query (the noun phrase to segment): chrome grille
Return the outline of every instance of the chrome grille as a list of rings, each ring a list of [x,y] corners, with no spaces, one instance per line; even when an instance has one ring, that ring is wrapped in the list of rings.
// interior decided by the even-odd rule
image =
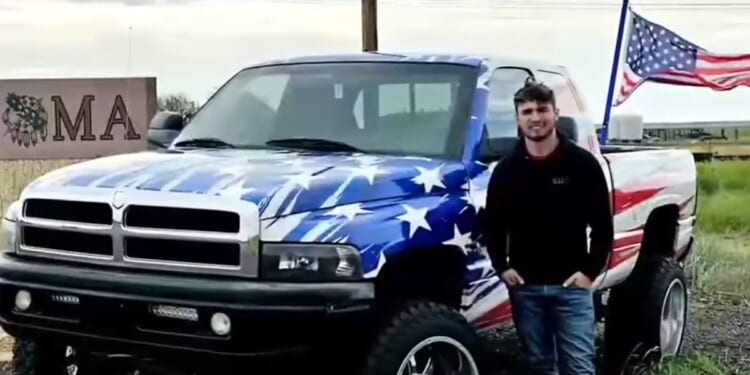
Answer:
[[[174,194],[155,191],[123,191],[115,194],[99,189],[94,191],[77,188],[64,191],[33,193],[22,198],[24,205],[19,227],[19,254],[111,266],[159,270],[168,270],[253,277],[258,275],[258,249],[259,215],[255,205],[232,198],[217,196]]]
[[[138,205],[131,205],[125,210],[124,223],[126,227],[134,227],[168,229],[207,231],[230,233],[238,233],[240,229],[240,218],[237,213],[217,210],[197,209],[191,208],[161,207]]]
[[[109,204],[96,202],[74,201],[55,199],[44,199],[37,198],[26,200],[24,206],[25,216],[43,219],[60,220],[84,223],[108,225],[112,224],[112,210]]]
[[[109,258],[113,256],[112,236],[101,234],[83,233],[79,232],[44,228],[29,226],[23,226],[21,234],[22,244],[38,249],[55,249],[60,251]]]
[[[238,244],[188,240],[160,239],[147,239],[135,237],[125,237],[125,257],[132,259],[151,260],[170,262],[181,262],[201,264],[214,264],[228,267],[240,265],[240,248]]]

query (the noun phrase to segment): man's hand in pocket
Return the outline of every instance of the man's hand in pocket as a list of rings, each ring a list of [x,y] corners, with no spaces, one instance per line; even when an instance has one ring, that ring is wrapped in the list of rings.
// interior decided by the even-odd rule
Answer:
[[[563,283],[563,287],[568,287],[572,286],[589,289],[592,287],[593,281],[589,277],[584,274],[580,272],[576,272]]]
[[[522,277],[513,269],[509,269],[502,273],[501,277],[504,282],[509,286],[513,286],[522,285],[524,284],[524,281]]]

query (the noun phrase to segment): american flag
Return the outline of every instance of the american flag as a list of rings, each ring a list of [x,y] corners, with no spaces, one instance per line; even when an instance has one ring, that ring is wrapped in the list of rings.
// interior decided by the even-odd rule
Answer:
[[[627,38],[627,47],[622,80],[619,93],[613,105],[623,104],[642,83],[648,81],[667,84],[707,87],[719,91],[731,90],[739,86],[750,86],[750,54],[733,55],[712,53],[686,40],[665,27],[647,20],[631,10],[631,25]]]

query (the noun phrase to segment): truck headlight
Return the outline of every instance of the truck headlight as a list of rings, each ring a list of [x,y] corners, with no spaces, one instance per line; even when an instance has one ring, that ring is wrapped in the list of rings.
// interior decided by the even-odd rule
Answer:
[[[350,246],[331,244],[263,244],[261,250],[262,267],[261,272],[262,278],[272,280],[301,281],[336,281],[361,279],[363,274],[360,255],[358,250]]]
[[[18,220],[19,210],[20,206],[18,202],[14,202],[8,208],[5,213],[0,224],[0,252],[14,252],[16,249],[16,228]]]

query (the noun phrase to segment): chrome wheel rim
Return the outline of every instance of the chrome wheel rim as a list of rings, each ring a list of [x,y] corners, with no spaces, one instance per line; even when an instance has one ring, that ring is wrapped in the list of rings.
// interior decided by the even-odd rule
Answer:
[[[681,280],[675,279],[670,284],[662,304],[660,327],[660,348],[662,356],[673,356],[677,354],[681,345],[685,327],[687,299],[685,286]]]
[[[426,339],[415,345],[412,349],[405,357],[401,364],[397,373],[399,375],[479,375],[478,367],[473,357],[467,348],[456,340],[449,337],[441,336],[434,336]]]

